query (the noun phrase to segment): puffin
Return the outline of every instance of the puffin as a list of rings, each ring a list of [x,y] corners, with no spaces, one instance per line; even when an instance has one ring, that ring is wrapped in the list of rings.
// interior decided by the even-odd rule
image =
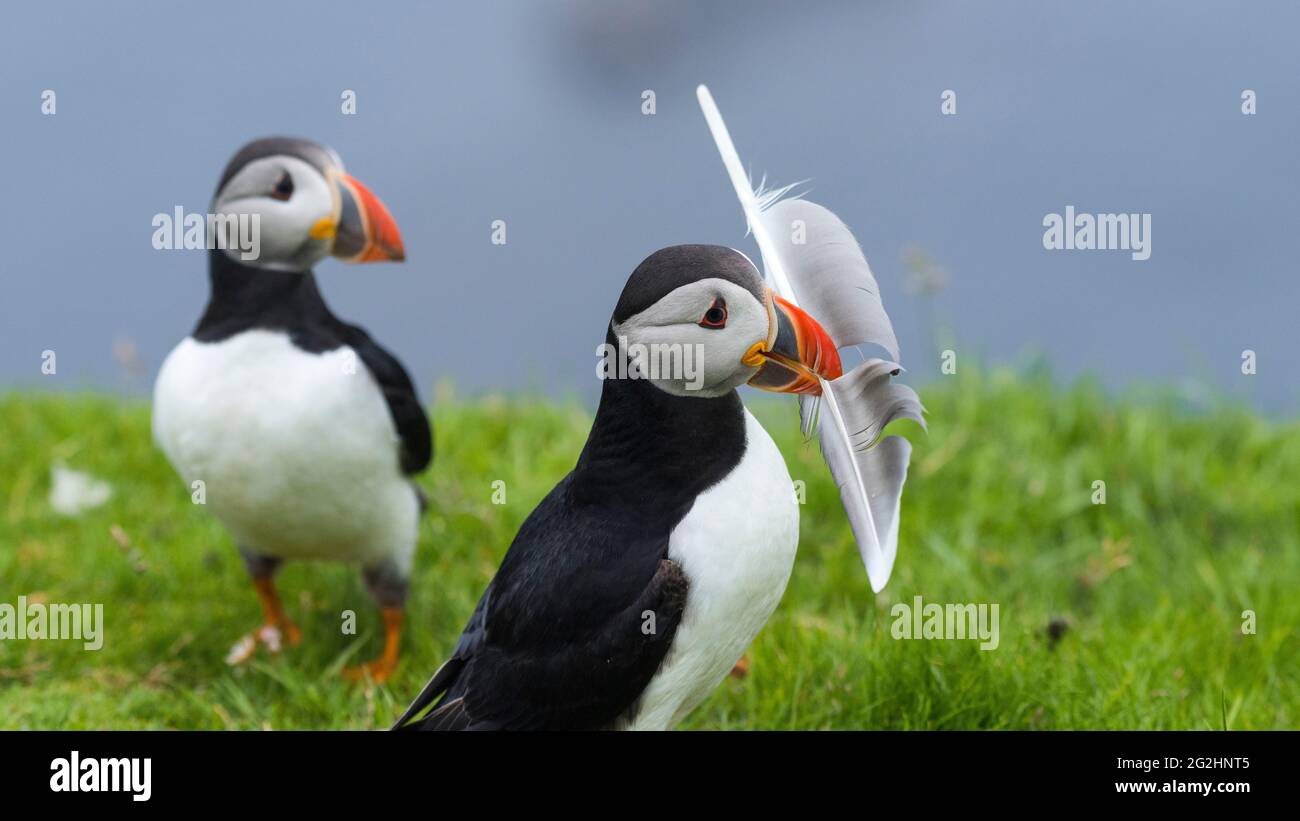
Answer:
[[[725,678],[778,605],[791,573],[799,535],[799,508],[789,470],[771,437],[744,405],[736,389],[745,384],[771,391],[817,396],[822,380],[842,375],[841,359],[829,335],[812,316],[774,293],[745,254],[723,246],[683,245],[657,250],[635,268],[616,303],[602,350],[619,352],[618,368],[603,364],[600,402],[587,440],[573,468],[525,519],[449,657],[393,727],[402,730],[536,730],[671,729]],[[665,352],[686,361],[688,348],[695,368],[665,367]]]
[[[193,332],[171,351],[159,370],[154,390],[152,425],[154,440],[193,492],[230,533],[261,601],[263,624],[236,642],[226,659],[231,665],[249,661],[260,645],[273,654],[300,642],[302,632],[287,615],[274,585],[275,574],[286,560],[335,560],[359,566],[366,588],[381,610],[384,636],[383,652],[375,661],[343,670],[348,679],[385,682],[397,664],[404,609],[424,498],[413,478],[433,461],[433,431],[405,367],[362,328],[338,318],[324,301],[311,268],[329,255],[354,263],[401,261],[406,257],[397,224],[381,200],[347,172],[336,151],[306,139],[271,137],[252,141],[236,152],[223,171],[210,210],[232,235],[239,225],[261,224],[257,253],[243,251],[235,236],[207,237],[211,296]]]

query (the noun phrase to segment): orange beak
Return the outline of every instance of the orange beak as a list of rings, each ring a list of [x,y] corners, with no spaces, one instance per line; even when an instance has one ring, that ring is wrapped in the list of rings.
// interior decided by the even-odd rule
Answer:
[[[842,365],[834,342],[820,324],[804,311],[769,290],[767,303],[770,323],[768,339],[755,343],[744,357],[744,363],[759,368],[747,384],[765,390],[786,393],[818,395],[822,394],[821,379],[832,380],[842,375]]]
[[[340,203],[332,253],[337,257],[349,262],[401,261],[405,259],[403,243],[395,221],[382,201],[358,180],[343,172],[336,176]]]

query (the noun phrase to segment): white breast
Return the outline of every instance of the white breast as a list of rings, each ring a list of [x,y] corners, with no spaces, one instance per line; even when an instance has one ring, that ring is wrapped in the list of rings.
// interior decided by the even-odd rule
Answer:
[[[153,426],[155,439],[187,483],[203,481],[207,507],[224,523],[238,543],[263,554],[285,558],[320,558],[370,561],[389,557],[405,568],[413,557],[418,515],[416,498],[398,463],[398,435],[378,385],[350,347],[316,354],[298,349],[283,332],[252,330],[213,344],[186,339],[165,360],[155,387]]]
[[[681,565],[690,583],[683,617],[664,663],[642,695],[633,718],[623,723],[625,729],[670,729],[705,698],[729,672],[778,605],[790,575],[798,541],[799,512],[791,479],[780,451],[756,419],[746,410],[747,449],[740,463],[723,480],[700,496],[670,536],[669,556]]]

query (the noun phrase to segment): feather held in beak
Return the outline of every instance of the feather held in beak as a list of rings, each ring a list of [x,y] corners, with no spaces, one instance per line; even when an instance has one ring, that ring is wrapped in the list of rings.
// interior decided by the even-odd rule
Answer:
[[[838,348],[874,343],[899,360],[898,344],[866,259],[848,228],[829,209],[798,198],[782,199],[788,188],[767,194],[753,190],[720,113],[707,87],[697,88],[698,101],[760,250],[767,277],[778,295],[811,314],[824,328]],[[837,486],[874,592],[882,591],[888,580],[897,554],[900,506],[912,445],[903,437],[879,435],[896,418],[912,418],[924,427],[923,406],[912,388],[891,381],[901,366],[889,361],[871,358],[836,380],[822,380],[822,396],[800,396],[801,422],[805,435],[812,435],[826,406],[820,429],[821,449]]]

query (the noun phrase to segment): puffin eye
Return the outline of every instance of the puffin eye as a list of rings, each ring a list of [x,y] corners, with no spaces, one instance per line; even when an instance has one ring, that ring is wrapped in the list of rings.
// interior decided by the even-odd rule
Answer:
[[[286,170],[281,175],[270,194],[272,198],[282,201],[288,201],[293,193],[294,189],[292,178]]]
[[[725,328],[727,317],[727,310],[725,301],[718,296],[714,301],[701,320],[698,324],[702,327],[709,328]]]

